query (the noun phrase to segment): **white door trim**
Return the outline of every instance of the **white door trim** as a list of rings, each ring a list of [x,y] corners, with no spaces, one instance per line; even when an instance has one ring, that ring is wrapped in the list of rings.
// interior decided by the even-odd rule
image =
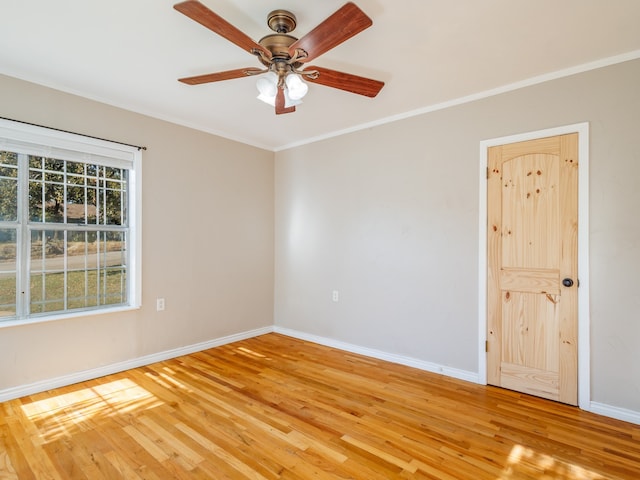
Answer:
[[[578,297],[578,406],[584,410],[590,410],[591,397],[590,392],[590,331],[589,288],[589,123],[575,124],[480,141],[479,204],[479,301],[478,309],[479,321],[478,376],[480,384],[487,384],[487,360],[486,356],[487,324],[487,185],[488,149],[494,146],[578,132],[579,137],[578,222],[578,276],[579,280]]]

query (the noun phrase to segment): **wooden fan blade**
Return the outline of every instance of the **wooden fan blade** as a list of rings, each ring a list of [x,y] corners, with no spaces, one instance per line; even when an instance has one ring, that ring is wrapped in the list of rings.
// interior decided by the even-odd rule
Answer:
[[[191,85],[195,85],[239,78],[245,77],[252,74],[254,75],[263,72],[262,70],[255,68],[244,68],[242,69],[238,69],[214,73],[182,78],[178,79],[180,82]]]
[[[268,58],[272,58],[270,52],[234,26],[196,0],[188,0],[174,5],[174,9],[180,12],[243,49],[251,53],[255,49],[261,50]]]
[[[279,114],[283,114],[295,112],[295,106],[289,107],[285,107],[285,101],[284,90],[278,87],[277,89],[275,109],[275,113],[279,115]]]
[[[359,33],[372,25],[372,20],[358,7],[350,1],[307,34],[292,44],[289,48],[289,55],[294,56],[296,49],[303,49],[308,55],[306,58],[300,59],[300,62],[305,63],[321,55]]]
[[[321,67],[310,66],[305,68],[306,71],[317,71],[319,75],[315,79],[305,76],[306,81],[319,84],[330,87],[369,97],[375,97],[384,86],[384,82],[342,72],[336,71]]]

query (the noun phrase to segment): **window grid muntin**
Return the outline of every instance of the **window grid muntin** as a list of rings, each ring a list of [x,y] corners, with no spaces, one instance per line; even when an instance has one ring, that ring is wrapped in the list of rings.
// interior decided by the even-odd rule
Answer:
[[[17,227],[12,228],[4,226],[0,228],[0,319],[7,317],[12,317],[17,314],[18,304],[18,285],[17,281],[18,273],[18,261],[17,257],[18,249],[18,242]],[[13,249],[13,256],[11,251]]]
[[[44,240],[41,244],[38,259],[30,255],[30,263],[28,273],[30,286],[33,286],[35,277],[39,276],[41,280],[36,285],[41,289],[35,301],[32,297],[30,287],[27,291],[28,295],[26,300],[31,315],[50,314],[51,311],[41,308],[37,311],[32,308],[62,302],[63,306],[62,311],[73,311],[77,309],[86,309],[99,308],[108,305],[119,305],[126,304],[128,300],[129,257],[127,228],[121,227],[95,225],[83,226],[71,224],[67,225],[59,224],[30,224],[28,238],[33,239],[34,232],[44,236]],[[86,268],[75,268],[69,265],[70,258],[69,251],[69,233],[80,232],[87,234],[96,233],[95,247],[96,267],[86,266],[88,261],[87,250],[87,245],[85,242],[85,253],[80,260]],[[83,298],[76,296],[70,299],[76,301],[81,299],[93,304],[80,307],[69,308],[69,276],[85,275],[85,287],[88,276],[95,275],[96,279],[96,290],[95,295],[85,288]],[[59,232],[62,236],[64,254],[61,259],[62,263],[61,268],[49,268],[46,261],[52,258],[47,256],[47,244],[52,242],[47,233]],[[59,274],[62,279],[62,293],[61,297],[52,298],[47,291],[47,279]],[[109,275],[118,272],[125,278],[120,284],[118,293],[109,291]],[[120,235],[121,239],[117,241],[120,245],[120,250],[110,249],[108,244],[110,235]],[[112,264],[110,258],[120,257],[120,264]],[[118,302],[110,302],[114,298],[120,298]],[[95,303],[89,302],[89,299],[95,299]],[[36,260],[40,265],[34,265]],[[33,240],[31,244],[33,249]]]
[[[106,225],[118,225],[127,226],[127,197],[128,171],[124,168],[90,164],[30,155],[29,160],[29,189],[30,199],[35,200],[29,204],[30,221],[42,223],[67,223],[90,224],[88,200],[95,196],[95,210],[95,224]],[[84,207],[84,221],[76,222],[69,222],[69,206],[81,203]],[[79,202],[70,201],[69,190],[70,184],[75,189],[82,185],[83,201]],[[109,221],[115,217],[110,213],[111,209],[107,202],[116,198],[118,208],[115,216],[116,222]],[[75,171],[69,172],[70,168],[79,166],[83,165],[83,173]],[[51,200],[56,208],[52,214],[47,215]],[[60,207],[61,211],[61,221],[56,221],[55,213]],[[32,199],[31,193],[39,191],[39,199]],[[61,195],[54,195],[56,188],[62,189]],[[39,202],[41,206],[38,210],[38,215],[33,214]],[[83,179],[82,183],[73,182],[69,179]],[[53,165],[59,168],[46,168]]]
[[[3,194],[0,200],[0,222],[17,222],[18,218],[18,184],[19,180],[18,171],[18,156],[15,152],[5,151],[0,151],[0,187]],[[10,198],[7,194],[13,190],[15,190],[15,195]]]

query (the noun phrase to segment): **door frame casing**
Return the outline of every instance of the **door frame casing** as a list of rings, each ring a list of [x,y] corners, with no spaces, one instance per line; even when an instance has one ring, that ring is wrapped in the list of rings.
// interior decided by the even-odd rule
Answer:
[[[478,313],[479,317],[478,380],[480,384],[487,385],[487,357],[486,352],[487,330],[487,264],[488,260],[487,243],[487,215],[488,211],[487,192],[488,148],[495,146],[573,133],[578,133],[578,275],[579,282],[578,295],[578,406],[584,410],[590,410],[591,397],[590,388],[590,321],[589,298],[589,122],[580,123],[484,140],[480,142],[479,235],[479,298]]]

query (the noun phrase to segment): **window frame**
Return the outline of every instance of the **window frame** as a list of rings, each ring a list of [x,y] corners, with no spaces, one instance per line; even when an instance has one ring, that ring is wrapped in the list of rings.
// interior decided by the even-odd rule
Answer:
[[[109,167],[121,168],[127,170],[127,226],[125,230],[127,238],[127,276],[126,303],[114,305],[105,305],[43,313],[28,313],[16,311],[16,315],[0,318],[0,328],[74,317],[89,316],[141,308],[141,248],[142,244],[141,229],[142,184],[141,179],[142,157],[142,148],[73,133],[6,119],[0,118],[0,151],[5,151]],[[28,217],[28,192],[23,191],[28,178],[21,178],[18,174],[18,218],[16,222],[8,221],[2,223],[6,225],[12,224],[16,229],[16,243],[21,252],[16,259],[16,284],[19,289],[29,275],[27,257],[31,254],[23,249],[28,240],[22,237],[25,232],[30,231]],[[57,228],[73,232],[74,224],[58,224]],[[26,207],[27,212],[19,217]]]

